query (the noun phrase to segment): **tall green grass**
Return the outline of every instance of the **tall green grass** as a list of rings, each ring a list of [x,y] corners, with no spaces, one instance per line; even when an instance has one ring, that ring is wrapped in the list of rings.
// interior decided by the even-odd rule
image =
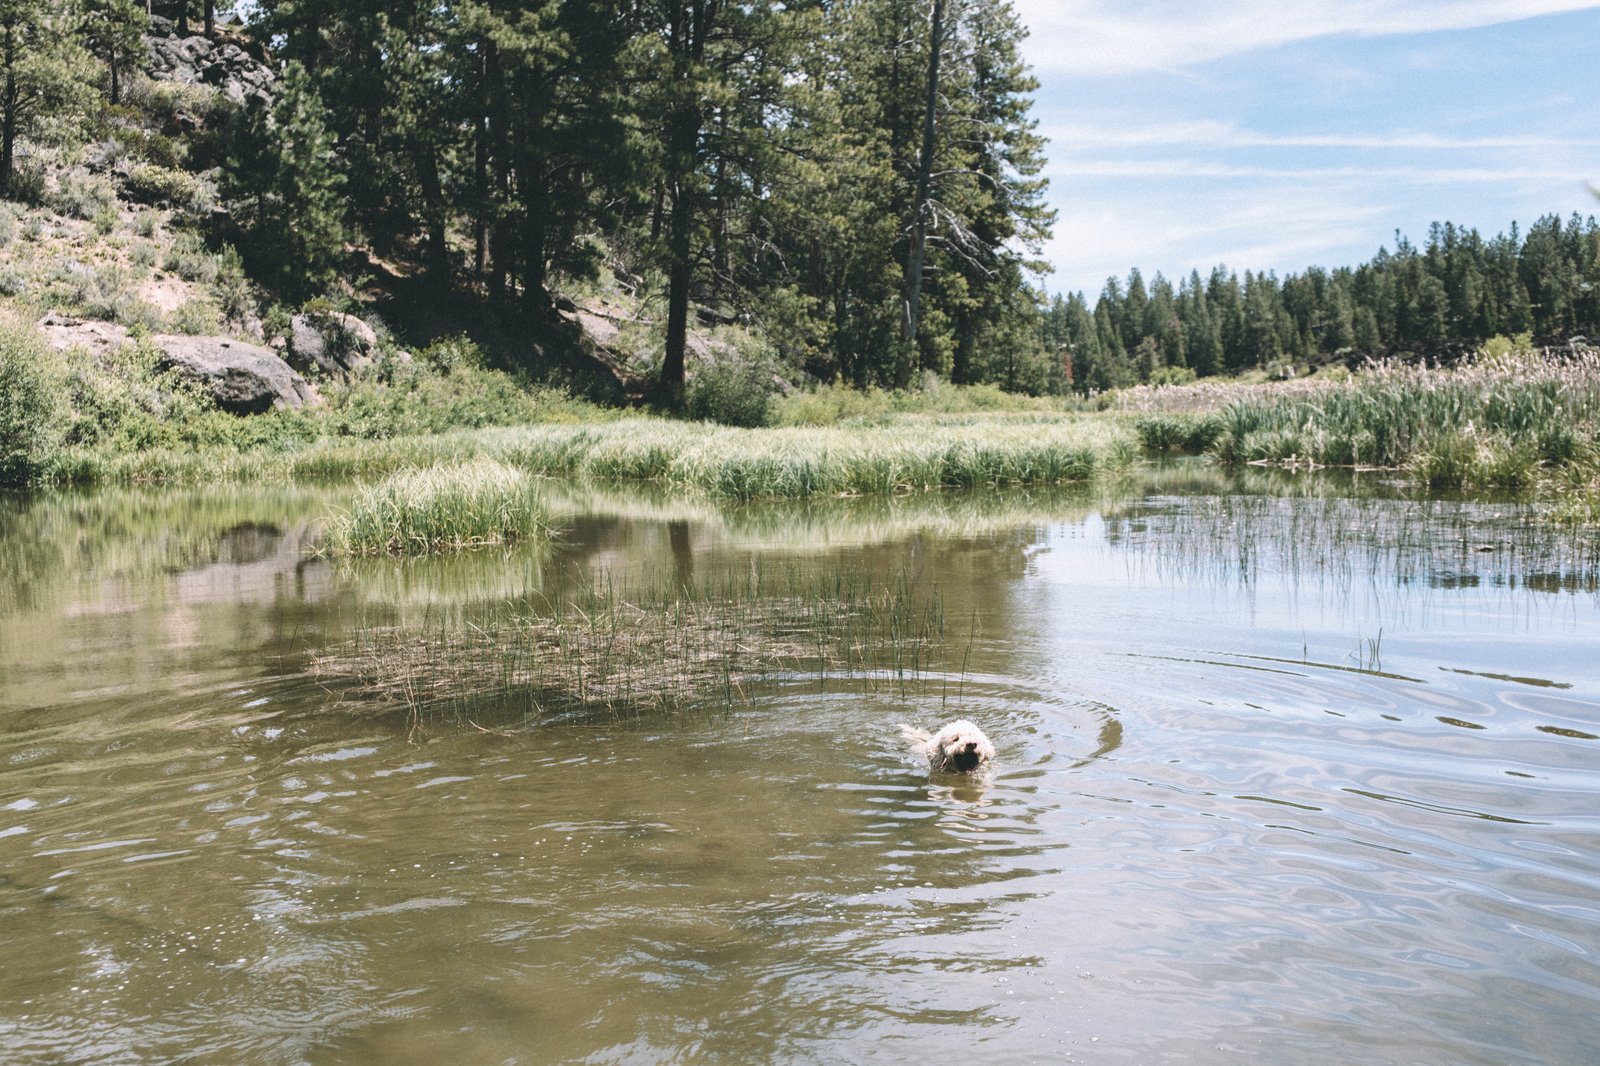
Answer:
[[[1548,469],[1594,461],[1600,426],[1600,353],[1521,353],[1476,359],[1452,370],[1386,364],[1337,383],[1308,381],[1252,393],[1229,404],[1220,414],[1223,430],[1214,449],[1221,458],[1235,462],[1298,462],[1331,465],[1404,469],[1434,487],[1489,486],[1517,487],[1532,484]]]
[[[943,488],[1079,482],[1132,465],[1138,454],[1136,437],[1123,421],[1089,417],[1014,420],[999,416],[975,416],[951,422],[904,417],[884,426],[747,430],[640,416],[608,422],[497,427],[393,439],[289,441],[238,451],[173,448],[80,457],[92,470],[63,470],[68,479],[137,482],[293,481],[351,477],[378,478],[406,469],[489,459],[533,474],[613,481],[649,482],[737,499],[897,493]]]
[[[348,512],[329,521],[324,548],[334,555],[421,554],[502,544],[544,534],[549,528],[548,516],[534,493],[533,479],[527,473],[486,458],[463,464],[404,470],[362,490]]]

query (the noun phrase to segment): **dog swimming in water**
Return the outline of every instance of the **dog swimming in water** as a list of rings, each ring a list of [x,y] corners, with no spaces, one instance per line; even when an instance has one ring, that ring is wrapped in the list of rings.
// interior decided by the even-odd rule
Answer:
[[[979,727],[969,720],[962,719],[950,722],[934,733],[903,724],[899,727],[902,734],[912,745],[914,751],[927,758],[931,771],[950,773],[971,773],[990,766],[995,756],[994,744]]]

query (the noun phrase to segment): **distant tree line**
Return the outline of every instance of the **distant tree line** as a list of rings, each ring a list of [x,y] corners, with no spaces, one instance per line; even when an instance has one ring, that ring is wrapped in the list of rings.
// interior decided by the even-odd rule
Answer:
[[[1528,336],[1537,343],[1564,344],[1576,335],[1600,342],[1600,231],[1594,218],[1574,216],[1564,222],[1554,215],[1541,218],[1523,234],[1516,227],[1492,239],[1450,224],[1434,224],[1421,250],[1399,235],[1393,252],[1381,248],[1372,260],[1355,268],[1311,269],[1279,280],[1273,273],[1245,273],[1243,278],[1221,266],[1205,277],[1194,271],[1176,286],[1159,274],[1148,284],[1136,269],[1124,281],[1110,278],[1092,309],[1081,294],[1054,297],[1044,312],[1045,347],[1070,355],[1074,386],[1080,391],[1100,390],[1177,376],[1204,376],[1354,357],[1408,354],[1446,359],[1496,336]]]

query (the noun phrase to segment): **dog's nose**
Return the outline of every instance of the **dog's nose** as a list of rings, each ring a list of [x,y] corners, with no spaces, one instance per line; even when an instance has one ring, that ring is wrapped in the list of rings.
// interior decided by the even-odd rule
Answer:
[[[965,746],[966,751],[970,753],[975,751],[977,746],[975,742],[967,742]]]

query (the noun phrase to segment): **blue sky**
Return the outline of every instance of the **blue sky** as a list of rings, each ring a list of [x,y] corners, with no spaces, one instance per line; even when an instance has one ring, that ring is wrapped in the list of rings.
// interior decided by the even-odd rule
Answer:
[[[1600,183],[1600,0],[1013,0],[1031,34],[1024,52],[1041,84],[1033,111],[1049,145],[1050,201],[1060,214],[1045,256],[1056,266],[1044,284],[1053,291],[1084,291],[1092,302],[1110,275],[1125,277],[1131,267],[1176,278],[1216,266],[1287,273],[1363,262],[1400,232],[1420,246],[1434,220],[1472,226],[1488,237],[1546,214],[1600,213],[1588,182]]]

